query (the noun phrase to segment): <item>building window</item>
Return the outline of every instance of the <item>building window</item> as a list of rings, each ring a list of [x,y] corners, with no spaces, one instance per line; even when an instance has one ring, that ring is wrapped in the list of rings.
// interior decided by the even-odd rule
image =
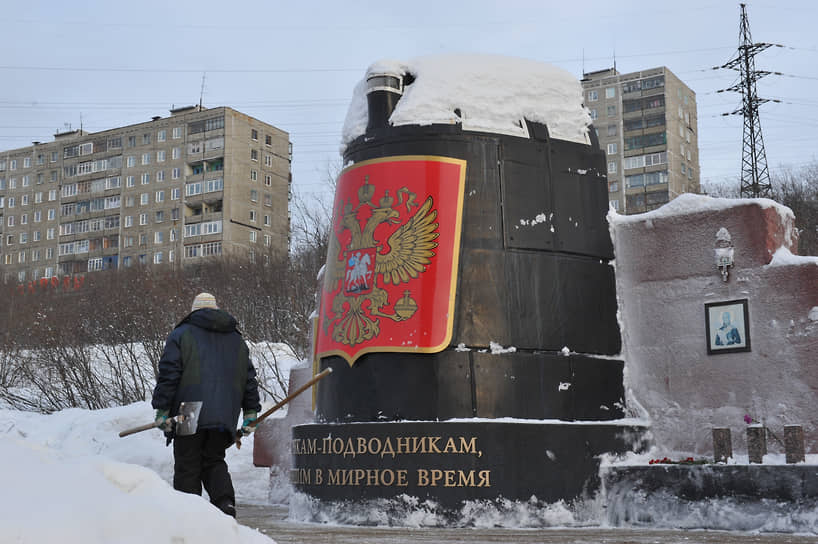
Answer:
[[[254,210],[250,210],[249,213],[249,218],[250,222],[255,222],[256,220],[256,211]]]
[[[258,200],[258,191],[254,189],[250,191],[250,200],[253,202],[257,202]]]
[[[251,129],[251,139],[255,141],[259,140],[258,139],[258,131],[255,129]]]
[[[266,176],[265,174],[265,185],[267,186],[271,186],[271,175],[267,174]]]
[[[128,156],[126,159],[126,167],[130,168],[135,166],[136,157],[134,156]]]
[[[616,173],[617,171],[617,162],[615,161],[609,161],[608,164],[608,173]]]
[[[608,144],[607,145],[607,153],[608,155],[612,155],[617,154],[617,143],[610,143]]]
[[[166,151],[164,150],[158,150],[157,153],[157,162],[164,162],[166,159]]]
[[[133,217],[131,216],[125,216],[124,221],[124,226],[125,228],[129,228],[133,226]]]
[[[605,90],[605,95],[606,99],[610,99],[615,97],[616,95],[615,91],[615,87],[607,87]]]
[[[267,234],[265,234],[264,237],[264,244],[266,247],[270,247],[272,238],[271,235]]]
[[[142,155],[141,164],[144,165],[149,165],[150,163],[150,157],[151,157],[150,153],[145,153]]]
[[[609,124],[607,127],[607,136],[616,136],[617,134],[617,125],[615,124]]]
[[[161,245],[164,241],[164,233],[160,231],[158,231],[154,233],[154,244],[157,245]]]
[[[172,179],[179,179],[180,177],[180,168],[176,167],[178,168],[173,168],[172,173]]]
[[[619,200],[610,200],[609,203],[609,207],[617,211],[619,210]]]
[[[56,209],[52,209],[54,208],[48,210],[47,219],[50,221],[55,220],[56,216]]]
[[[142,143],[144,145],[150,144],[151,142],[151,135],[149,134],[143,134]]]
[[[272,167],[273,165],[273,159],[272,155],[268,154],[266,154],[265,157],[265,165],[269,167]]]
[[[264,225],[267,226],[271,226],[271,217],[269,214],[265,214],[264,217]]]
[[[165,194],[163,190],[159,190],[161,191],[156,191],[155,196],[155,201],[158,203],[164,202],[165,198]]]
[[[265,145],[270,146],[271,146],[272,142],[272,138],[271,135],[265,135]]]
[[[174,147],[172,150],[172,159],[174,159],[175,160],[180,158],[180,148],[178,147]]]
[[[156,176],[156,180],[157,182],[161,182],[165,180],[165,177],[164,170],[159,170],[161,171],[157,171]]]
[[[171,189],[171,200],[179,200],[180,198],[180,188],[175,188]]]
[[[202,194],[203,190],[203,186],[202,182],[192,182],[194,183],[189,183],[185,185],[186,192],[186,196],[192,196]]]
[[[163,261],[163,253],[161,252],[156,252],[154,255],[153,263],[156,264],[161,264]]]
[[[250,157],[252,161],[258,161],[258,150],[252,149],[251,152]]]
[[[597,111],[596,109],[590,109],[590,116],[592,120],[596,120],[598,116]]]
[[[155,221],[156,223],[160,223],[164,221],[164,211],[160,210],[155,212]]]
[[[616,115],[616,105],[608,105],[607,108],[607,116],[610,117],[615,117]]]
[[[157,132],[157,140],[158,142],[162,142],[166,141],[166,131],[167,130],[163,129]]]
[[[143,173],[141,176],[141,184],[143,185],[145,185],[149,184],[150,180],[150,174],[148,173]]]
[[[128,147],[135,147],[136,145],[136,136],[129,136],[128,139]]]
[[[257,181],[258,174],[256,170],[251,170],[250,173],[250,177],[251,181]]]
[[[143,205],[147,205],[149,202],[149,194],[147,193],[142,193],[140,199],[140,204]]]
[[[183,127],[179,126],[178,127],[174,127],[172,131],[172,138],[174,139],[178,139],[182,137],[182,128]]]
[[[588,91],[588,98],[589,102],[597,101],[598,99],[598,91],[596,90],[592,90]]]
[[[249,236],[249,241],[252,243],[256,243],[257,239],[257,232],[255,231],[250,231]]]
[[[139,215],[139,224],[142,226],[147,225],[147,214],[145,213]]]

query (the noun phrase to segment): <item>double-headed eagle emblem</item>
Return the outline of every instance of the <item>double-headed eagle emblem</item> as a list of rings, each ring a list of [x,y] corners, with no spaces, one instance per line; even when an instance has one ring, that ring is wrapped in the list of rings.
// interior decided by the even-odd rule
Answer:
[[[341,216],[333,219],[334,232],[330,237],[324,287],[328,293],[339,289],[324,320],[325,334],[332,328],[332,341],[353,346],[376,337],[380,332],[379,317],[401,322],[412,317],[418,308],[417,302],[412,298],[408,288],[389,311],[389,293],[377,283],[397,285],[408,282],[424,272],[434,256],[438,235],[437,211],[433,207],[433,199],[430,195],[421,206],[415,202],[417,196],[404,186],[397,191],[398,203],[386,190],[376,206],[372,201],[377,188],[366,177],[364,183],[358,190],[358,204],[354,206],[348,201],[335,212]],[[413,214],[384,241],[375,239],[377,226],[385,223],[393,225],[402,223],[401,210],[405,204],[406,215]],[[342,248],[342,240],[348,240],[346,247]]]

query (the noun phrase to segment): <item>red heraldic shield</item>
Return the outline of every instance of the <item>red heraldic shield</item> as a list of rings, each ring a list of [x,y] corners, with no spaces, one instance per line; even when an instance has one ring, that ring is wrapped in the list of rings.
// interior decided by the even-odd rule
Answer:
[[[363,354],[375,352],[439,352],[448,346],[452,335],[466,161],[452,158],[431,156],[398,156],[364,161],[345,169],[337,180],[329,247],[321,297],[316,346],[317,358],[338,354],[351,365]]]

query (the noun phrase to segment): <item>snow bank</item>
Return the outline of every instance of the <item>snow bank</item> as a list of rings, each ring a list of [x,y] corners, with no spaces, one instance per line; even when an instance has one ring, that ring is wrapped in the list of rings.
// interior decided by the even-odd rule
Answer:
[[[552,137],[580,143],[588,143],[588,128],[591,123],[589,111],[583,106],[583,94],[580,82],[570,73],[550,65],[525,59],[491,55],[462,55],[422,56],[405,62],[388,59],[371,64],[366,75],[378,73],[411,74],[415,79],[405,90],[390,118],[390,123],[395,126],[462,123],[464,129],[486,132],[495,132],[525,136],[527,132],[519,125],[522,119],[546,124]],[[365,133],[368,120],[366,92],[366,77],[356,85],[343,129],[341,153],[351,141]]]
[[[172,489],[172,447],[166,447],[162,432],[150,430],[120,439],[119,431],[152,421],[154,412],[147,401],[122,407],[95,411],[70,409],[48,415],[0,409],[0,477],[5,491],[0,499],[0,542],[58,542],[65,543],[156,542],[239,543],[272,542],[268,538],[237,523],[210,505],[206,498],[178,493]],[[227,459],[239,503],[267,503],[269,470],[252,466],[252,436],[244,439],[242,449],[229,449]]]
[[[170,542],[225,543],[260,543],[273,541],[260,533],[240,525],[214,507],[204,498],[174,491],[168,482],[172,464],[172,450],[165,447],[160,431],[149,431],[121,439],[117,434],[120,430],[151,421],[154,413],[146,402],[125,407],[95,411],[74,409],[46,415],[6,410],[0,411],[0,480],[5,491],[0,500],[0,542],[59,542],[67,544]],[[244,464],[233,455],[231,472],[245,472]],[[240,455],[251,456],[251,444],[247,444]]]

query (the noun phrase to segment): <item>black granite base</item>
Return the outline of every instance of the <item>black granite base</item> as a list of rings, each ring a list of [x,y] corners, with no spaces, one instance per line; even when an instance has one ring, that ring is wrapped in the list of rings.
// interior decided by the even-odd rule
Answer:
[[[466,501],[494,499],[528,500],[533,497],[548,503],[593,495],[599,488],[600,454],[638,450],[643,447],[644,427],[611,423],[474,420],[439,422],[400,422],[299,425],[293,428],[292,448],[294,463],[291,480],[296,489],[318,499],[330,501],[361,501],[407,495],[422,500],[430,500],[445,507],[458,508]]]
[[[611,495],[619,492],[642,493],[648,496],[655,493],[669,494],[683,500],[698,501],[715,498],[734,498],[748,500],[768,499],[793,502],[805,500],[818,500],[818,465],[734,465],[720,464],[698,465],[661,465],[612,467],[603,471],[606,494]]]

